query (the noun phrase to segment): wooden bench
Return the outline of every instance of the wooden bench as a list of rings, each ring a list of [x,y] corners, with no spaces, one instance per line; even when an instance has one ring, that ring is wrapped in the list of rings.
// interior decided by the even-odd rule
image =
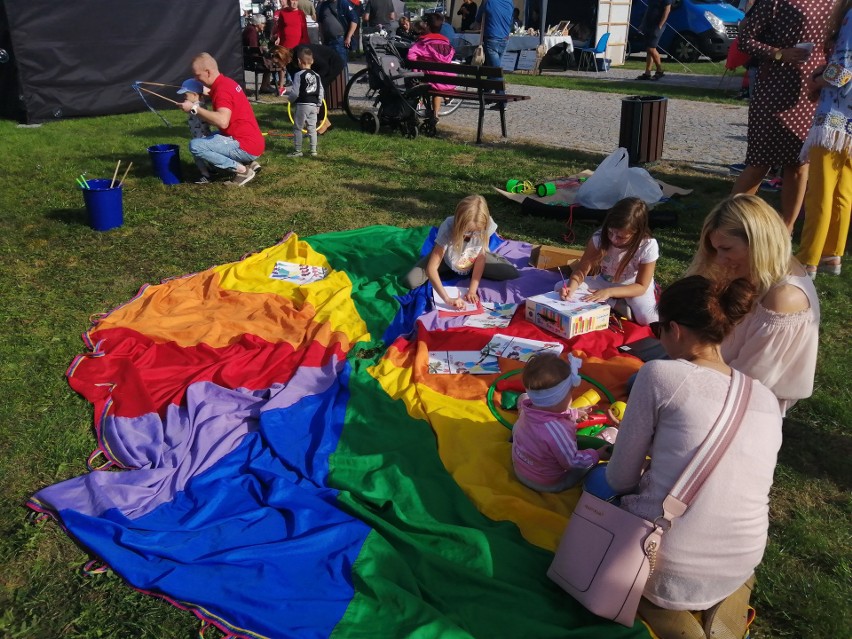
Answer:
[[[505,93],[505,80],[502,67],[495,67],[421,61],[406,61],[407,70],[418,72],[417,78],[418,82],[439,84],[458,88],[444,90],[428,89],[428,95],[451,99],[477,102],[479,109],[476,143],[480,145],[486,108],[496,107],[500,115],[502,135],[504,139],[508,137],[505,116],[505,107],[507,103],[530,99],[530,96]],[[431,100],[425,100],[431,117],[435,116],[431,111]]]

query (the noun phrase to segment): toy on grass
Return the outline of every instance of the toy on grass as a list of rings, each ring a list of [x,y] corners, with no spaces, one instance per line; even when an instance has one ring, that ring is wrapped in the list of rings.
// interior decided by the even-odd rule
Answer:
[[[531,181],[525,180],[509,179],[506,184],[506,190],[512,193],[521,194],[530,194],[535,192],[535,187]]]
[[[588,178],[582,177],[578,178],[570,178],[541,183],[537,184],[535,188],[536,194],[540,197],[547,197],[555,194],[558,189],[564,189],[574,187],[578,187]]]
[[[325,99],[323,99],[320,110],[319,109],[317,128],[318,130],[320,128],[328,122],[328,112],[327,105]],[[287,104],[287,109],[288,117],[291,123],[294,123],[294,118],[291,109],[291,104],[289,101]],[[307,129],[303,129],[303,133],[307,133]]]

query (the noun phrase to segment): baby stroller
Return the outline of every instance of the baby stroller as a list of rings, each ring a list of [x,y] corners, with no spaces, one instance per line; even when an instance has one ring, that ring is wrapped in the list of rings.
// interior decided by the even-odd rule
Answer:
[[[410,43],[398,38],[389,38],[377,33],[369,35],[364,45],[367,67],[351,77],[344,94],[344,108],[350,117],[359,123],[362,131],[374,134],[383,126],[399,129],[404,136],[411,139],[416,138],[419,131],[430,136],[435,136],[435,123],[423,117],[418,105],[428,91],[428,86],[416,85],[413,80],[421,74],[405,71],[405,50]]]

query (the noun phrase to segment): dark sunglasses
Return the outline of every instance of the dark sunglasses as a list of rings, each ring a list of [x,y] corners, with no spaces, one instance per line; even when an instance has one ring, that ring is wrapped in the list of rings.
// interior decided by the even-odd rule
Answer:
[[[653,321],[648,325],[653,335],[656,339],[660,339],[662,330],[664,326],[667,328],[670,322]]]

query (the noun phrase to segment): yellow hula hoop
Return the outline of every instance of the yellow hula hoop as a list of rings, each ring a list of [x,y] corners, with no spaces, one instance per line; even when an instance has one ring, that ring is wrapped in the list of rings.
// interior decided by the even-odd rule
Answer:
[[[324,98],[322,102],[323,112],[323,117],[322,121],[318,123],[317,128],[322,128],[320,127],[328,122],[328,111],[327,104]],[[292,110],[291,103],[288,101],[287,106],[288,117],[291,123],[294,124],[294,119],[292,114]],[[303,129],[303,133],[307,133],[307,130]]]

